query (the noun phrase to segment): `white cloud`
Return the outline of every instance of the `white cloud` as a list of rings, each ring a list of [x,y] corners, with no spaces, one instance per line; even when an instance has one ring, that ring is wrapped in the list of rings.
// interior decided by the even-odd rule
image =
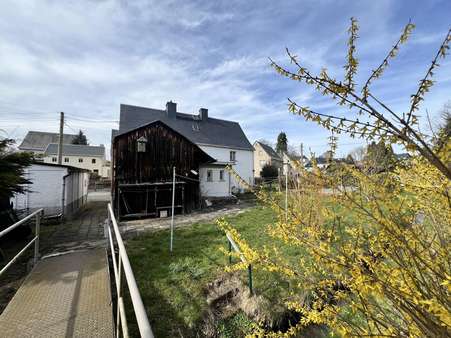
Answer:
[[[288,64],[283,48],[288,47],[316,72],[325,65],[334,76],[342,77],[346,45],[346,29],[350,15],[358,17],[362,28],[358,45],[363,68],[371,69],[384,54],[399,32],[405,18],[396,14],[397,6],[391,1],[301,1],[291,4],[282,4],[264,1],[258,3],[190,1],[78,1],[74,2],[10,0],[0,3],[0,64],[0,89],[2,96],[0,103],[0,127],[21,137],[30,129],[58,131],[58,111],[66,111],[71,128],[85,130],[91,142],[108,144],[113,122],[102,124],[75,120],[70,117],[112,121],[118,119],[120,102],[162,108],[167,100],[177,101],[181,111],[192,113],[203,107],[210,108],[211,116],[239,121],[252,141],[257,138],[274,138],[282,128],[293,142],[316,144],[323,143],[328,133],[287,112],[287,96],[314,108],[328,112],[334,105],[294,82],[276,75],[268,65],[270,56],[283,64]],[[413,60],[412,50],[406,49],[407,61],[396,71],[386,73],[387,78],[404,81],[418,70],[418,60]],[[425,31],[412,40],[415,52],[436,43],[437,36],[432,31]],[[428,96],[435,107],[451,86],[445,74],[441,76],[445,86]],[[388,100],[398,99],[399,85],[389,81],[387,85],[379,87]]]

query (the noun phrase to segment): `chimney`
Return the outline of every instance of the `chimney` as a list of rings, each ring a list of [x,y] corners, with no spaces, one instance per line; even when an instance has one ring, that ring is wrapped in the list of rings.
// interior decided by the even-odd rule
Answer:
[[[171,101],[170,101],[166,103],[166,112],[168,117],[171,118],[176,118],[176,116],[177,104]]]
[[[208,109],[204,108],[200,108],[199,111],[199,116],[202,121],[207,121],[208,119]]]

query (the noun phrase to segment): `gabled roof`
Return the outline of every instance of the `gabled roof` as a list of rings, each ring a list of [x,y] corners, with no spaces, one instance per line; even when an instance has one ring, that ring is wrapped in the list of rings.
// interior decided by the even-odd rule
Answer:
[[[93,156],[97,157],[105,155],[105,148],[102,146],[78,145],[72,144],[63,144],[63,155],[70,156]],[[58,155],[58,143],[50,143],[45,150],[45,155]]]
[[[22,150],[35,151],[44,151],[50,143],[57,143],[59,140],[59,134],[55,133],[35,131],[29,131],[18,148]],[[63,134],[63,144],[70,144],[77,135],[69,134]]]
[[[190,143],[196,148],[197,148],[200,153],[202,157],[202,163],[209,163],[218,162],[204,151],[196,144],[191,140],[185,136],[169,126],[165,123],[160,120],[156,120],[146,124],[119,134],[115,135],[113,141],[113,146],[114,148],[115,144],[121,136],[125,135],[137,130],[147,128],[153,125],[160,125],[168,129],[174,133],[179,135]]]
[[[191,141],[198,145],[208,145],[243,149],[252,151],[253,147],[248,140],[238,122],[229,121],[208,117],[206,121],[201,120],[199,116],[190,114],[176,113],[175,118],[168,117],[166,111],[157,109],[121,104],[120,109],[120,114],[119,133],[115,135],[121,134],[140,126],[159,120]]]
[[[269,156],[278,160],[282,160],[281,158],[274,149],[270,146],[261,142],[257,141],[256,140],[255,144],[259,144],[263,149]]]

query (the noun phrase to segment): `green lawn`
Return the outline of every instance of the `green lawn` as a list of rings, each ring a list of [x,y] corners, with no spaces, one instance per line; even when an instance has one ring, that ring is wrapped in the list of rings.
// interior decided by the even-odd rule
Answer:
[[[199,327],[202,316],[207,307],[204,289],[207,283],[216,279],[224,271],[229,259],[220,251],[220,247],[227,248],[227,241],[223,232],[219,228],[213,222],[206,224],[197,223],[189,227],[175,230],[174,251],[170,255],[169,248],[170,231],[155,232],[127,241],[127,249],[154,332],[157,337],[194,336]],[[274,221],[275,216],[272,210],[257,206],[241,214],[227,219],[240,231],[242,236],[258,246],[275,241],[265,234],[266,225]],[[270,301],[273,311],[283,311],[282,303],[288,288],[287,283],[278,279],[277,275],[254,270],[254,287],[257,293],[263,296]],[[223,337],[229,337],[231,328],[236,331],[234,327],[239,323],[246,325],[241,313],[233,320],[224,322],[219,329],[224,331]],[[136,328],[132,321],[132,316],[129,312],[130,322],[130,331],[136,335]],[[285,247],[281,250],[290,251],[291,255],[296,256],[294,249]],[[247,285],[247,276],[245,270],[240,275]]]

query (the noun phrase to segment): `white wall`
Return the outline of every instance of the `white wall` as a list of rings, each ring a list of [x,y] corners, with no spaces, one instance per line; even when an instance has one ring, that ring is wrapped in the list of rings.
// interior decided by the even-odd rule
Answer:
[[[28,209],[32,211],[43,207],[46,214],[58,214],[62,212],[61,204],[62,200],[63,178],[68,172],[68,169],[63,167],[53,167],[44,165],[34,164],[25,170],[27,178],[31,180],[33,184],[28,185],[31,192],[23,194],[18,194],[12,199],[15,209]]]
[[[63,165],[69,165],[78,168],[86,169],[94,172],[96,169],[98,174],[102,176],[107,173],[103,168],[106,162],[104,157],[98,156],[73,156],[63,155],[62,162]],[[50,155],[43,157],[43,163],[57,164],[57,155]],[[96,163],[91,163],[94,158]],[[66,157],[68,160],[68,162],[65,161]],[[53,161],[54,157],[56,160],[55,162]],[[81,158],[82,162],[78,162]]]
[[[26,209],[32,211],[43,207],[45,215],[53,215],[62,213],[63,183],[65,181],[65,203],[65,212],[74,212],[87,201],[87,197],[89,180],[89,172],[73,171],[71,173],[67,167],[33,164],[25,170],[26,177],[33,183],[29,185],[30,192],[23,194],[17,194],[11,199],[15,209]]]
[[[205,197],[223,197],[230,196],[229,183],[229,179],[230,175],[224,166],[204,165],[199,168],[200,186],[201,195]],[[210,169],[212,173],[212,180],[210,181],[207,180],[207,173]],[[223,170],[223,180],[220,180],[220,170]]]
[[[253,184],[253,171],[254,167],[253,158],[253,150],[247,150],[228,148],[216,147],[200,145],[198,146],[213,158],[220,162],[230,162],[230,151],[236,151],[236,160],[232,167],[238,174],[241,178],[250,184]],[[226,179],[227,187],[223,184],[218,184],[221,182],[213,182],[217,183],[218,187],[212,190],[219,191],[219,189],[223,189],[223,196],[229,196],[228,177],[228,173]],[[244,187],[240,186],[234,177],[231,177],[231,187],[235,187],[243,191]],[[210,189],[211,184],[206,183],[205,187],[209,187]],[[219,178],[219,167],[217,170],[218,172],[217,174]],[[206,172],[205,174],[205,181],[206,179]],[[201,175],[201,182],[203,181]],[[203,193],[202,188],[201,189],[201,193]]]

